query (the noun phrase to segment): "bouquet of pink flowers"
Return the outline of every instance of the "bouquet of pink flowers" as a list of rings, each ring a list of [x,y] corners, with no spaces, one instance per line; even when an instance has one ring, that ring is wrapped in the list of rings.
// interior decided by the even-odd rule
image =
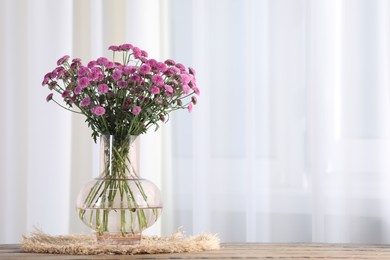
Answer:
[[[200,90],[197,88],[194,69],[188,68],[181,64],[169,59],[164,62],[160,62],[149,58],[146,52],[130,44],[125,44],[118,46],[110,46],[109,50],[113,51],[113,60],[103,57],[91,61],[85,66],[78,57],[69,62],[70,56],[64,56],[57,61],[58,67],[45,75],[42,84],[54,92],[49,94],[46,98],[47,102],[52,100],[63,108],[86,116],[86,121],[92,130],[92,136],[95,141],[99,135],[111,135],[120,136],[139,135],[146,132],[153,125],[158,129],[160,122],[167,122],[170,112],[179,109],[187,109],[191,111],[193,106],[197,103],[197,96]],[[53,95],[55,93],[60,94],[63,102],[57,101]],[[114,58],[119,58],[122,62],[116,62]]]
[[[159,198],[155,198],[157,192],[145,180],[139,179],[131,159],[131,148],[136,136],[146,132],[151,126],[155,126],[157,130],[161,122],[167,122],[170,112],[179,109],[187,109],[191,111],[197,100],[199,93],[196,82],[194,69],[185,66],[170,59],[160,62],[149,58],[146,52],[129,44],[124,44],[119,46],[110,46],[109,50],[113,52],[112,60],[103,57],[91,61],[85,65],[77,58],[70,61],[70,56],[64,56],[57,61],[57,67],[45,75],[42,84],[52,91],[47,97],[46,101],[53,101],[60,106],[73,112],[85,115],[87,124],[92,130],[92,136],[95,142],[101,136],[101,160],[99,177],[88,183],[79,195],[77,202],[77,208],[79,216],[87,225],[95,230],[100,237],[107,233],[120,234],[121,238],[138,234],[155,222],[160,214],[162,205]]]

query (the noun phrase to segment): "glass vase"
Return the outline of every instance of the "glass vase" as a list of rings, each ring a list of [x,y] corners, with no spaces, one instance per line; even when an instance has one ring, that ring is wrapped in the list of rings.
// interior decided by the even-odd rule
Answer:
[[[110,135],[105,135],[100,137],[100,176],[85,184],[78,196],[76,206],[80,218],[84,223],[95,231],[98,243],[113,244],[136,244],[140,243],[141,235],[142,231],[156,222],[162,211],[162,204],[160,192],[156,185],[145,179],[139,178],[136,169],[135,154],[135,142],[136,136],[118,137]]]

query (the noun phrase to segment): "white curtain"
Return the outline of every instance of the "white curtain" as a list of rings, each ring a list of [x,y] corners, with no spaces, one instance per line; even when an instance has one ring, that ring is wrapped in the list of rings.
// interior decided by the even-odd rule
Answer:
[[[0,135],[0,243],[18,243],[22,235],[39,228],[51,234],[89,232],[77,218],[74,207],[75,196],[84,182],[96,176],[98,153],[83,119],[45,101],[48,90],[40,86],[43,75],[54,67],[57,59],[66,53],[85,61],[109,54],[106,50],[109,45],[128,42],[147,50],[150,56],[162,60],[170,58],[197,69],[197,81],[201,91],[198,104],[189,115],[187,111],[175,112],[168,123],[159,130],[142,136],[140,141],[141,175],[153,181],[161,188],[165,200],[162,219],[146,234],[168,235],[180,228],[190,235],[205,232],[217,233],[223,242],[311,242],[390,243],[390,145],[389,40],[390,4],[385,0],[213,0],[128,0],[61,1],[57,0],[0,0],[0,46],[1,112]]]

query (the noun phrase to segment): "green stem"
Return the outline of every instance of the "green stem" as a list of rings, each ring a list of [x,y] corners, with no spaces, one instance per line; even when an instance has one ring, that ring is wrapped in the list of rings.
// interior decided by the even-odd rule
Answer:
[[[141,231],[148,226],[149,219],[146,211],[149,207],[148,198],[140,181],[136,179],[127,179],[129,173],[134,173],[133,165],[129,161],[128,157],[130,141],[127,137],[126,139],[115,140],[111,151],[107,150],[106,158],[105,167],[102,172],[100,178],[93,186],[85,199],[84,208],[79,210],[79,214],[82,219],[85,215],[86,209],[91,209],[88,223],[92,226],[95,218],[95,230],[100,234],[109,231],[109,222],[111,217],[118,213],[120,224],[119,231],[124,235],[127,233],[134,233],[139,229]],[[157,220],[158,217],[158,209],[150,209]],[[112,210],[119,211],[113,214],[109,214]],[[135,196],[135,192],[139,192],[139,197]],[[138,203],[140,196],[142,205]],[[132,181],[135,186],[131,186]],[[94,214],[92,209],[96,209]],[[145,209],[143,205],[148,206]]]

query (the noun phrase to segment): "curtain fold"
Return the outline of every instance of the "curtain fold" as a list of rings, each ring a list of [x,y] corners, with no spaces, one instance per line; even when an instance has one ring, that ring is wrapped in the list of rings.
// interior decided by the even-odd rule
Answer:
[[[27,117],[26,112],[27,93],[28,89],[26,88],[27,78],[19,78],[19,73],[15,68],[25,71],[28,65],[25,63],[26,47],[26,35],[18,31],[14,32],[9,28],[6,25],[11,23],[25,30],[27,26],[26,22],[26,18],[19,20],[11,15],[17,11],[18,4],[21,2],[16,0],[15,3],[1,5],[7,12],[2,19],[1,31],[10,36],[3,41],[1,55],[8,66],[2,69],[1,74],[4,86],[12,86],[15,79],[21,82],[21,93],[10,92],[4,93],[1,104],[2,115],[6,115],[11,112],[16,113],[23,120],[17,120],[9,116],[2,116],[2,126],[0,131],[2,144],[1,157],[5,160],[13,162],[8,164],[1,164],[1,172],[12,172],[14,177],[1,176],[2,190],[2,198],[5,199],[5,206],[11,214],[17,215],[16,219],[9,214],[1,216],[0,221],[11,223],[15,226],[20,222],[26,222],[26,210],[27,202],[23,194],[16,194],[14,190],[26,190],[26,165],[15,163],[13,158],[18,157],[23,160],[27,160],[27,152],[24,148],[27,140],[27,134],[23,130],[26,126]],[[11,226],[6,226],[0,236],[12,236],[13,230]],[[26,8],[24,8],[19,11],[25,15]],[[21,231],[23,227],[17,227],[17,231]],[[8,49],[12,51],[4,51]],[[19,209],[18,205],[22,206]]]
[[[0,243],[18,243],[22,234],[33,231],[35,226],[51,234],[89,232],[78,219],[74,209],[75,196],[84,182],[97,175],[98,147],[94,145],[83,119],[44,101],[48,91],[40,85],[44,74],[54,68],[57,59],[66,54],[88,60],[108,55],[107,46],[128,42],[147,50],[150,56],[161,61],[170,58],[196,69],[201,95],[191,114],[184,110],[173,113],[168,124],[141,137],[139,145],[141,175],[155,182],[162,190],[165,205],[161,219],[147,234],[167,235],[181,228],[188,234],[207,232],[218,233],[223,242],[318,242],[389,243],[390,185],[388,155],[390,151],[389,34],[389,3],[384,0],[322,0],[318,1],[298,0],[226,0],[100,1],[18,0],[0,0],[0,32],[4,39],[0,42],[2,90],[0,140],[0,196],[2,200],[0,219]]]

